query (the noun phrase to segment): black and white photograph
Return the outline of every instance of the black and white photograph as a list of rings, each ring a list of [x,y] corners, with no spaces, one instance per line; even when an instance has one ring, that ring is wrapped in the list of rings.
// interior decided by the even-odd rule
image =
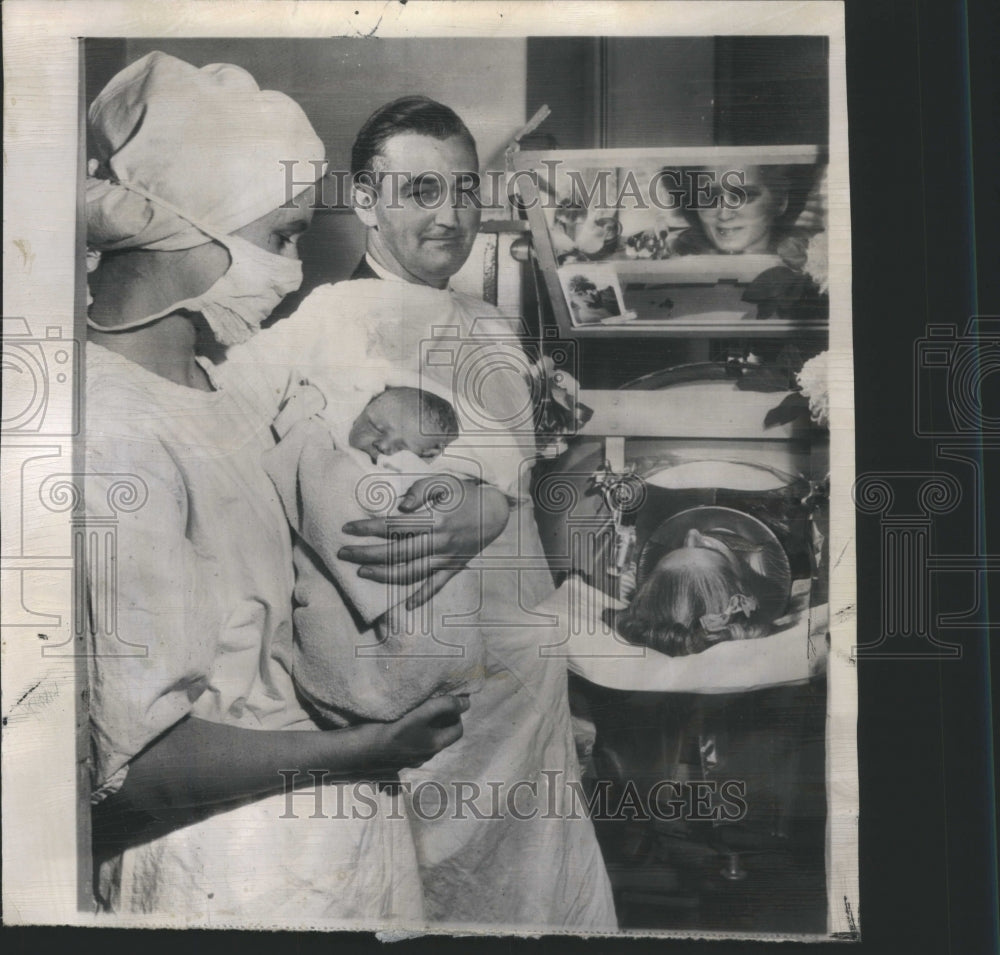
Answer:
[[[598,324],[613,319],[621,319],[626,313],[616,271],[606,266],[581,266],[571,265],[565,267],[560,274],[573,325]]]
[[[851,308],[843,9],[838,3],[699,3],[650,8],[623,33],[521,4],[351,4],[249,6],[232,24],[206,4],[60,7],[59,78],[24,89],[36,112],[8,128],[19,255],[38,264],[4,306],[4,499],[21,548],[5,566],[5,696],[26,701],[4,723],[11,761],[50,768],[62,810],[43,851],[29,826],[30,787],[5,784],[5,870],[40,865],[59,901],[36,879],[4,890],[21,920],[110,926],[356,930],[396,937],[425,934],[656,936],[831,940],[859,935]],[[58,135],[50,165],[32,166],[26,144],[43,121]],[[31,232],[27,194],[33,186],[64,228]]]

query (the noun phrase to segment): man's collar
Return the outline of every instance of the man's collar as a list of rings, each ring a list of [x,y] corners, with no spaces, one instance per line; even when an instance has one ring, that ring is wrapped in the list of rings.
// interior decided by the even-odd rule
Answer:
[[[391,271],[376,261],[370,253],[365,252],[364,260],[370,269],[378,278],[391,281],[402,282],[406,284],[419,284],[411,282],[405,278]],[[453,291],[450,282],[445,288],[439,291]]]
[[[365,257],[365,261],[371,270],[376,274],[378,278],[391,281],[408,282],[405,278],[394,273],[387,269],[375,260],[371,254],[366,252]]]

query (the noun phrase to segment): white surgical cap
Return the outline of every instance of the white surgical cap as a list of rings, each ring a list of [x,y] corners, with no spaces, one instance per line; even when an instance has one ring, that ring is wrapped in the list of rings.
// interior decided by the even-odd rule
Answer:
[[[214,64],[199,68],[161,52],[152,52],[118,73],[92,103],[88,115],[101,176],[109,178],[87,180],[88,247],[104,250],[138,248],[168,251],[191,248],[211,240],[182,216],[117,183],[133,184],[221,234],[229,234],[281,206],[322,174],[325,149],[298,103],[279,91],[260,90],[250,73],[232,64]]]

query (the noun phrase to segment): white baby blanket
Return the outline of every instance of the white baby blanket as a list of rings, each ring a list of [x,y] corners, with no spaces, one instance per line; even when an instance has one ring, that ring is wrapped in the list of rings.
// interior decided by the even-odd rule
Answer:
[[[395,504],[421,473],[393,472],[370,464],[365,455],[350,448],[340,449],[321,413],[312,413],[321,401],[307,392],[287,405],[274,427],[285,436],[263,456],[264,467],[275,485],[295,537],[296,598],[293,675],[300,692],[326,717],[339,724],[363,720],[394,720],[429,697],[447,693],[472,693],[481,686],[484,649],[476,620],[479,603],[478,576],[465,572],[458,574],[428,604],[408,612],[404,602],[417,586],[397,586],[360,578],[357,565],[337,558],[342,546],[385,541],[348,535],[341,530],[346,522],[395,512]],[[420,511],[403,519],[402,532],[425,533],[430,529],[428,512]],[[415,469],[422,463],[412,454]]]

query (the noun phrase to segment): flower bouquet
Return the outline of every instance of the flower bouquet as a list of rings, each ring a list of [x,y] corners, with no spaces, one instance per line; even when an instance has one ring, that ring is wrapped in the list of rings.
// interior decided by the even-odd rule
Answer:
[[[568,446],[567,439],[575,434],[593,416],[593,410],[578,400],[579,385],[575,378],[565,370],[558,367],[552,357],[544,356],[532,365],[527,375],[536,410],[535,425],[538,456],[545,458],[554,458],[565,452]]]

